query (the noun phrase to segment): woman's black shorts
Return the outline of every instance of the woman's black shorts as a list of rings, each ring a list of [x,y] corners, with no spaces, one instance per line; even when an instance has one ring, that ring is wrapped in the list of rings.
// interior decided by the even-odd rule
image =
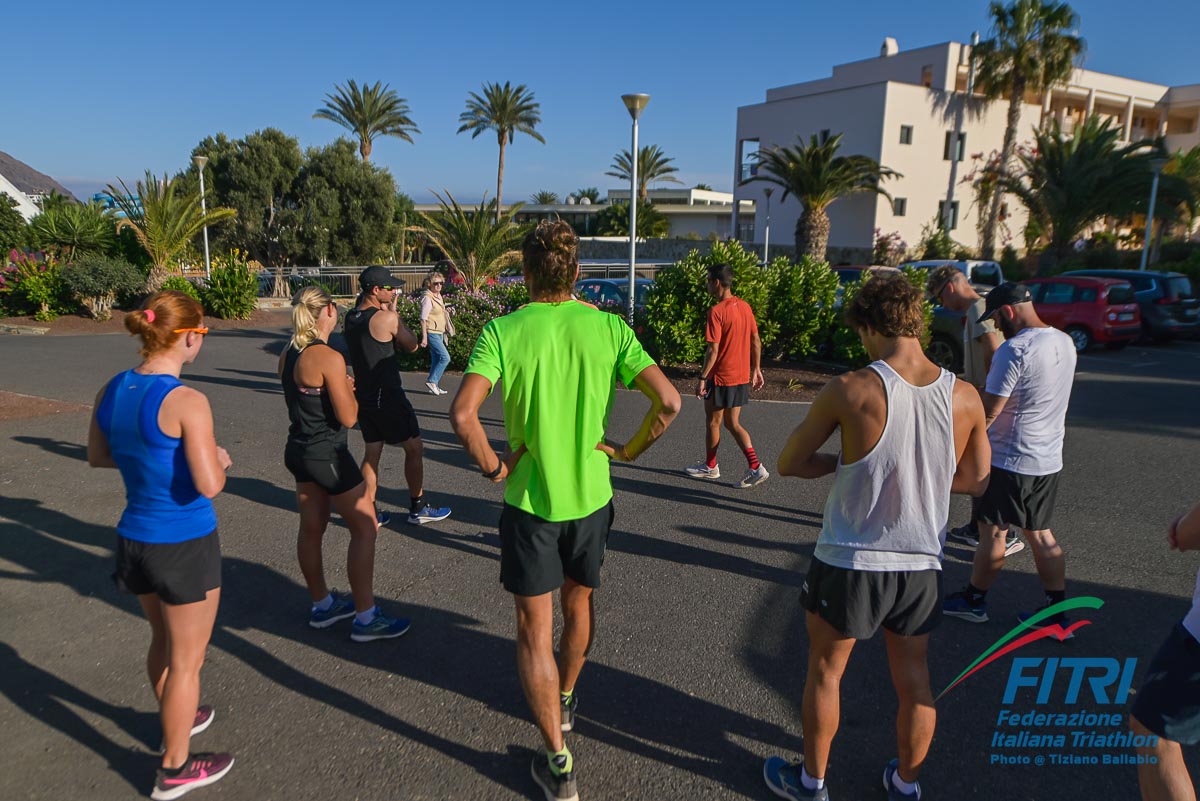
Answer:
[[[360,467],[347,448],[331,445],[309,446],[289,441],[285,449],[284,462],[286,467],[298,483],[315,483],[332,496],[340,495],[357,487],[363,480]]]
[[[209,591],[221,587],[221,554],[218,532],[214,531],[208,535],[175,543],[150,543],[119,536],[116,554],[116,568],[112,576],[119,589],[136,595],[156,594],[164,603],[180,605],[203,601]]]

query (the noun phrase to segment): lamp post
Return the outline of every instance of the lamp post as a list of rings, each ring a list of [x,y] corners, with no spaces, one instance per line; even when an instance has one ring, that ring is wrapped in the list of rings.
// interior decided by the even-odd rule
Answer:
[[[1170,159],[1162,157],[1157,157],[1149,160],[1149,164],[1153,172],[1152,186],[1146,226],[1145,239],[1139,270],[1143,271],[1147,269],[1148,256],[1152,235],[1157,192],[1160,174]]]
[[[638,149],[638,121],[641,113],[647,105],[650,98],[649,94],[624,94],[622,99],[632,119],[632,135],[630,185],[629,259],[628,296],[628,320],[630,327],[634,325],[636,261],[636,217],[638,196],[637,191]]]
[[[769,261],[769,245],[770,223],[770,200],[774,189],[769,187],[764,189],[765,201],[765,216],[766,214],[764,237],[764,249],[763,262],[765,266]]]
[[[193,160],[198,169],[200,177],[201,200],[202,214],[206,216],[206,208],[204,170],[208,160],[208,157],[201,155],[195,155]],[[211,267],[207,229],[206,223],[203,228],[204,253],[205,257],[206,278],[211,279]]]

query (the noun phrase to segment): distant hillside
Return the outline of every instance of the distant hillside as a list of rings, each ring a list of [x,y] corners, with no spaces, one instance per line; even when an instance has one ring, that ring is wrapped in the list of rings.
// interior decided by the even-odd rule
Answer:
[[[18,189],[27,195],[48,194],[53,191],[74,199],[74,195],[69,190],[52,178],[34,169],[23,162],[0,150],[0,174],[6,178]]]

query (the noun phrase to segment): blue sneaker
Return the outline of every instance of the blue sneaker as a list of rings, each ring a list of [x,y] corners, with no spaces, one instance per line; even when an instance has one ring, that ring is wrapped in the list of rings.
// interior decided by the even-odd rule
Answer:
[[[379,527],[387,526],[391,521],[391,516],[387,512],[376,510],[376,520]]]
[[[324,629],[340,621],[355,616],[355,609],[353,600],[351,595],[340,593],[335,589],[330,591],[334,601],[328,609],[323,611],[314,609],[310,613],[309,626],[318,629]]]
[[[830,801],[827,788],[816,790],[807,790],[802,783],[800,774],[803,761],[789,763],[779,756],[770,756],[764,764],[763,773],[765,782],[775,795],[795,801]]]
[[[1030,626],[1031,629],[1041,629],[1057,625],[1065,632],[1065,635],[1058,634],[1052,635],[1061,642],[1074,638],[1073,632],[1069,631],[1070,620],[1064,613],[1059,613],[1048,618],[1046,618]],[[1024,623],[1036,613],[1047,607],[1044,606],[1029,612],[1018,613],[1018,618],[1019,622]]]
[[[922,796],[920,785],[917,783],[912,793],[902,793],[895,786],[893,782],[893,776],[898,772],[898,759],[894,758],[886,765],[883,777],[883,781],[884,787],[887,792],[888,801],[918,801]]]
[[[943,614],[976,623],[986,623],[989,619],[987,612],[986,602],[981,602],[977,604],[971,604],[966,591],[960,591],[947,596],[943,603]]]
[[[351,639],[356,642],[367,642],[380,639],[396,638],[405,634],[410,629],[411,621],[405,618],[390,618],[378,612],[370,623],[364,625],[355,620],[352,625]]]
[[[418,510],[410,512],[407,519],[408,524],[419,525],[440,521],[448,518],[451,514],[451,510],[448,506],[439,508],[426,504]]]

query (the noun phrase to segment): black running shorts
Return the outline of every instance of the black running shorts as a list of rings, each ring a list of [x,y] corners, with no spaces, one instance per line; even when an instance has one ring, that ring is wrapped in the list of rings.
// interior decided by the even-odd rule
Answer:
[[[221,554],[218,534],[215,530],[208,535],[176,543],[150,543],[118,536],[116,555],[116,568],[112,576],[119,590],[137,595],[156,594],[164,602],[175,606],[203,601],[209,591],[221,587]]]
[[[1132,708],[1132,715],[1153,733],[1163,738],[1186,745],[1200,744],[1200,642],[1179,622],[1159,649],[1147,669],[1143,685],[1136,694]]]
[[[385,408],[371,408],[360,405],[358,416],[359,425],[366,443],[382,442],[388,445],[397,445],[421,435],[418,419],[414,409],[405,396],[399,400],[391,403]]]
[[[879,572],[847,569],[831,566],[814,558],[806,575],[801,597],[803,607],[809,612],[816,614],[845,636],[857,639],[870,639],[881,626],[886,630],[902,636],[916,636],[930,633],[939,624],[942,613],[942,572],[938,570]]]
[[[586,587],[596,588],[600,586],[600,574],[614,512],[611,500],[607,505],[583,518],[558,522],[547,521],[519,508],[504,504],[499,525],[501,544],[501,582],[505,589],[517,596],[537,596],[560,588],[567,577]]]
[[[728,408],[746,406],[749,401],[749,383],[730,386],[709,384],[709,398],[715,408]]]
[[[298,483],[315,483],[332,496],[340,495],[353,489],[364,481],[359,465],[346,447],[339,447],[329,444],[310,446],[289,441],[285,449],[284,462],[286,467]]]
[[[1040,476],[1027,476],[992,466],[988,488],[980,499],[978,510],[978,520],[985,523],[1002,526],[1014,526],[1030,531],[1050,530],[1058,487],[1059,473]]]

